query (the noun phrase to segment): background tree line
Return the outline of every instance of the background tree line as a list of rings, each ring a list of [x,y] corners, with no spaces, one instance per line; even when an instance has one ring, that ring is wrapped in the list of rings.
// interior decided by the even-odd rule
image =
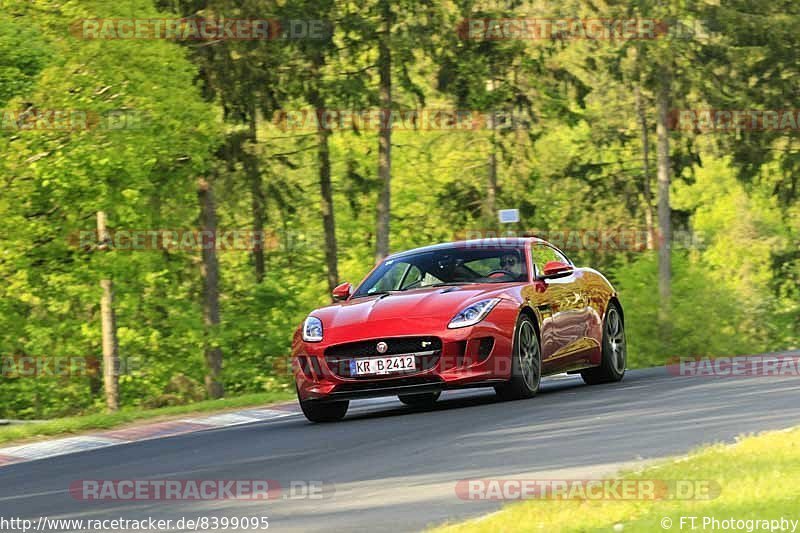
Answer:
[[[523,220],[512,230],[636,230],[651,236],[644,249],[579,246],[565,250],[575,261],[602,269],[619,288],[627,314],[632,365],[653,365],[678,355],[732,355],[796,347],[800,338],[800,210],[798,204],[798,127],[710,132],[673,128],[674,112],[683,109],[795,109],[798,98],[799,5],[790,1],[743,0],[725,3],[643,0],[554,2],[261,0],[0,0],[0,215],[0,356],[69,357],[101,353],[100,279],[112,279],[121,371],[119,391],[122,406],[152,406],[291,386],[285,363],[292,331],[310,309],[329,302],[329,291],[342,280],[356,281],[389,252],[455,238],[469,230],[497,230],[496,209],[519,207]],[[69,28],[80,19],[175,18],[184,17],[322,21],[325,30],[312,38],[246,40],[82,39]],[[652,19],[685,31],[650,39],[465,39],[464,20],[521,18]],[[263,249],[223,252],[175,249],[130,251],[74,246],[74,234],[95,228],[97,211],[107,214],[109,229],[247,229],[270,236]],[[104,407],[101,375],[27,379],[10,369],[0,376],[0,417],[37,418],[92,411]],[[274,118],[293,111],[336,110],[466,110],[496,118],[475,129],[377,128],[290,128]],[[102,116],[123,111],[128,118],[123,127],[52,129],[22,127],[37,110],[80,110]]]

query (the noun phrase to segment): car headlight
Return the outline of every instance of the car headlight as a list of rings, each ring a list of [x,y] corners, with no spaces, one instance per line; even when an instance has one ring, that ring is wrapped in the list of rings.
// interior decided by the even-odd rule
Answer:
[[[496,304],[500,302],[500,298],[493,298],[480,301],[472,304],[455,315],[448,325],[449,329],[471,326],[483,320],[493,308]]]
[[[320,342],[323,338],[323,328],[321,320],[316,317],[308,316],[304,322],[302,332],[302,337],[305,342]]]

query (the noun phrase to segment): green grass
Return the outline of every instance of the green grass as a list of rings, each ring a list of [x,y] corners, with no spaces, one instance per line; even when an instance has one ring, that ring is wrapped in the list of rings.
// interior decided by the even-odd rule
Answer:
[[[438,528],[435,533],[527,531],[546,532],[593,532],[610,531],[619,532],[712,531],[710,524],[703,525],[703,517],[712,517],[720,520],[732,518],[745,520],[800,519],[800,428],[785,432],[773,432],[745,438],[732,445],[716,445],[698,450],[687,457],[655,464],[636,472],[624,473],[613,478],[649,480],[709,480],[717,483],[721,491],[715,499],[679,501],[665,499],[644,501],[585,500],[581,501],[531,500],[510,504],[497,513],[480,519]],[[680,519],[689,516],[698,517],[693,530],[686,520],[681,530]],[[671,520],[671,527],[661,527],[664,519]]]
[[[276,391],[270,392],[250,394],[215,400],[207,400],[191,404],[153,409],[144,409],[126,408],[114,413],[105,413],[91,414],[17,425],[0,426],[0,444],[42,437],[73,434],[93,430],[114,428],[138,421],[164,419],[181,415],[264,405],[288,400],[294,397],[294,391]]]

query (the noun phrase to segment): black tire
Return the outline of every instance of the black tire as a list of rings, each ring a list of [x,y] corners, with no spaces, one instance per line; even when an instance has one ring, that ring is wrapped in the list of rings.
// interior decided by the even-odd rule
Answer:
[[[303,413],[308,420],[315,423],[334,422],[343,419],[349,407],[349,401],[340,401],[322,402],[318,400],[300,400],[300,405]]]
[[[586,384],[591,385],[620,381],[624,377],[627,358],[627,350],[623,317],[618,304],[613,301],[609,303],[603,325],[602,354],[600,366],[581,371],[581,376]]]
[[[434,405],[442,393],[438,391],[436,392],[428,393],[410,394],[398,395],[399,400],[404,404],[413,407],[429,407]]]
[[[502,400],[510,400],[523,399],[532,397],[538,392],[541,381],[541,351],[536,327],[530,318],[525,315],[520,315],[515,329],[510,380],[502,385],[495,386],[496,393]]]

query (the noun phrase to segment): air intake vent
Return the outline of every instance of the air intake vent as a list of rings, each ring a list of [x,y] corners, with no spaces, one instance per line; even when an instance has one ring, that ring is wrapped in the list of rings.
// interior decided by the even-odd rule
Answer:
[[[484,337],[479,340],[478,354],[481,361],[485,360],[490,354],[494,344],[494,337]]]

